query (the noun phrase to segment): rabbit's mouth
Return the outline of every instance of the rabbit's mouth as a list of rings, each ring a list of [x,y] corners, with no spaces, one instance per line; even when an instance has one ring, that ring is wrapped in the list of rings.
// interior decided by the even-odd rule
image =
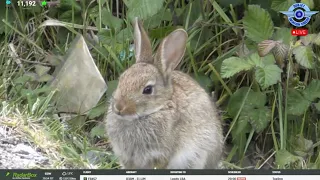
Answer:
[[[133,114],[121,114],[114,111],[113,112],[114,116],[118,119],[122,120],[131,121],[140,119],[144,119],[149,116],[159,111],[163,108],[163,106],[159,106],[151,109],[147,109],[142,112],[137,112]]]
[[[140,119],[140,116],[138,114],[126,115],[121,115],[114,113],[114,114],[117,118],[118,119],[127,121],[131,121],[135,120]]]

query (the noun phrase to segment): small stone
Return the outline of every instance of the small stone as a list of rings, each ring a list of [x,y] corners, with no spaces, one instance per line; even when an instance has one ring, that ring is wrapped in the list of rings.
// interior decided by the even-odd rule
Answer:
[[[24,155],[33,154],[37,154],[37,152],[29,146],[28,146],[24,144],[18,144],[14,150],[12,151],[15,153],[26,154]]]

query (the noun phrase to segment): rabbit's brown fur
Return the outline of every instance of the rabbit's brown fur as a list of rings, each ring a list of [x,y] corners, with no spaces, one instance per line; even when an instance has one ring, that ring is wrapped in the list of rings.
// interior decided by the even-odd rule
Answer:
[[[137,62],[124,72],[120,77],[118,86],[113,95],[108,111],[106,119],[106,127],[113,150],[118,157],[122,166],[127,169],[149,168],[189,169],[218,168],[218,164],[221,159],[223,148],[223,138],[221,124],[217,108],[203,88],[187,74],[174,70],[180,61],[184,54],[187,39],[187,35],[185,31],[181,29],[174,31],[163,40],[154,58],[152,56],[151,44],[147,35],[140,23],[136,20],[135,27],[135,54]],[[152,94],[143,94],[143,89],[148,86],[152,86]]]

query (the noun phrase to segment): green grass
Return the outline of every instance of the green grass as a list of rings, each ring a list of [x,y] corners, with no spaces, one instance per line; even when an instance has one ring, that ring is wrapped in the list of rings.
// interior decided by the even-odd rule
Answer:
[[[47,153],[50,158],[55,161],[54,168],[68,167],[87,168],[117,168],[118,164],[108,144],[108,139],[103,131],[103,115],[107,100],[116,85],[119,75],[134,62],[133,55],[129,56],[133,33],[131,22],[132,16],[140,13],[155,48],[166,34],[178,27],[184,27],[189,35],[185,58],[178,68],[191,75],[206,89],[209,94],[213,91],[220,109],[225,126],[225,141],[229,151],[223,164],[230,168],[261,168],[265,166],[271,168],[320,168],[320,129],[319,115],[320,109],[319,94],[320,89],[319,74],[319,40],[306,48],[306,53],[299,59],[293,50],[301,42],[287,36],[285,27],[290,28],[289,24],[273,10],[270,5],[263,7],[267,13],[262,15],[262,9],[254,13],[255,8],[245,1],[239,5],[221,6],[221,1],[207,0],[195,0],[190,3],[180,0],[167,0],[160,6],[151,3],[141,12],[134,11],[135,5],[120,0],[91,2],[86,0],[81,3],[71,0],[64,0],[60,6],[55,5],[47,9],[37,7],[28,9],[19,7],[8,8],[4,5],[0,5],[0,100],[0,125],[17,128],[21,134],[27,135],[33,142]],[[54,69],[52,62],[55,58],[63,57],[72,41],[78,34],[82,34],[86,39],[99,70],[108,83],[109,89],[97,107],[86,115],[77,114],[65,121],[52,102],[55,92],[47,89],[46,82],[32,81],[23,75],[34,71],[36,65],[48,66]],[[270,56],[250,62],[250,69],[233,69],[225,64],[233,57],[238,57],[247,63],[254,53],[258,52],[258,44],[257,40],[269,35],[264,40],[277,40],[278,35],[288,46],[288,58],[284,58],[280,48],[277,55],[281,57],[267,64],[259,66],[260,61],[269,62]],[[260,22],[250,23],[256,15],[268,20],[268,15],[274,27],[267,26],[270,30],[262,29],[264,34],[255,34],[255,28]],[[320,23],[318,14],[308,26],[310,33],[319,35]],[[267,73],[266,66],[273,70],[283,70],[278,76],[260,74]],[[253,17],[242,18],[246,10],[253,13]],[[319,10],[320,4],[315,1],[314,9]],[[49,18],[58,20],[53,23]],[[98,43],[92,39],[99,39]],[[308,94],[314,94],[311,98]],[[247,161],[254,158],[252,162]],[[123,57],[124,52],[127,56]]]

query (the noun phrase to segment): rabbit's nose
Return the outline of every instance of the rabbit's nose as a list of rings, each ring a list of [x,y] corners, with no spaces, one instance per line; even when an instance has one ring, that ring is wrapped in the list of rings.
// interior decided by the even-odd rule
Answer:
[[[124,102],[123,101],[119,101],[115,103],[114,108],[115,113],[120,115],[124,108]]]

